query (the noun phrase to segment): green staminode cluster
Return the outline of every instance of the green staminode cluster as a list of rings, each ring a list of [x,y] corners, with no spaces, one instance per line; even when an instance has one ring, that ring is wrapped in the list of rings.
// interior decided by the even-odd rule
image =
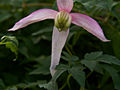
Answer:
[[[58,28],[59,32],[62,31],[66,31],[69,27],[71,25],[71,21],[72,19],[70,15],[67,13],[69,12],[61,11],[56,15],[55,22],[55,26]]]

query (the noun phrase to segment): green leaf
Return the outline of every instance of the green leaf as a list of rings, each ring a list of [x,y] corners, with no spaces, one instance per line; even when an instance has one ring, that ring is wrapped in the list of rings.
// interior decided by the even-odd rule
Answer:
[[[92,71],[95,69],[97,63],[98,62],[94,61],[82,60],[81,63],[85,65],[87,67]]]
[[[105,63],[118,65],[120,66],[120,60],[113,56],[109,55],[101,55],[103,56],[99,57],[97,61],[104,62]]]
[[[42,81],[30,82],[26,84],[27,83],[22,83],[15,85],[19,88],[23,88],[24,89],[34,87],[40,84],[45,84],[46,83],[45,79],[44,81]]]
[[[94,52],[90,53],[87,53],[84,57],[85,60],[92,60],[96,59],[104,53],[102,52]]]
[[[120,78],[118,77],[120,77],[117,72],[117,70],[116,70],[112,67],[108,65],[104,64],[104,66],[102,63],[102,67],[108,72],[109,72],[110,76],[112,77],[115,88],[116,89],[120,90]]]
[[[68,52],[63,51],[64,56],[68,58],[72,57],[67,53]]]
[[[120,10],[119,11],[120,8],[120,2],[117,3],[116,1],[116,4],[113,6],[112,11],[113,15],[120,21],[120,14],[119,16]]]
[[[2,79],[0,79],[0,88],[1,90],[6,87],[5,86],[5,85]]]
[[[9,87],[6,89],[4,90],[18,90],[16,86],[12,86],[14,87]]]
[[[90,53],[87,53],[84,58],[85,59],[81,60],[81,63],[85,65],[87,67],[92,71],[96,68],[98,68],[100,71],[99,66],[95,65],[98,64],[101,62],[108,64],[112,64],[119,65],[120,67],[120,60],[113,56],[105,54],[104,56],[102,53],[103,52],[94,52]]]
[[[79,84],[83,89],[85,86],[85,72],[81,71],[82,70],[78,67],[71,67],[73,68],[69,69],[69,73],[73,75],[72,76]]]
[[[110,11],[112,7],[113,3],[113,0],[74,0],[74,2],[78,2],[83,4],[86,8],[91,8],[95,6],[97,7],[106,9]]]
[[[41,74],[46,75],[50,74],[49,69],[50,68],[42,66],[38,68],[29,73],[31,75],[36,75]]]
[[[71,60],[69,61],[75,61],[79,60],[79,57],[77,56],[72,55],[72,56],[67,53],[68,52],[63,51],[63,55],[65,56],[60,57],[63,59],[67,61]]]
[[[36,60],[39,64],[40,63],[40,65],[38,65],[36,69],[29,73],[31,75],[36,75],[41,74],[46,75],[50,74],[49,68],[50,66],[50,59],[51,57],[50,56],[46,57],[44,56],[40,56],[42,57],[35,58],[35,62]],[[36,67],[36,66],[35,65],[35,67]]]
[[[45,84],[39,84],[40,89],[41,88],[44,88],[48,90],[58,90],[58,86],[57,86],[56,82],[50,81],[49,83]]]
[[[110,76],[108,72],[105,72],[101,80],[101,85],[100,83],[101,87],[106,84],[104,83],[107,83],[108,79],[109,81]]]
[[[56,70],[68,70],[70,67],[67,65],[64,64],[60,64],[56,66]]]
[[[52,81],[56,81],[60,76],[64,71],[65,73],[65,70],[57,70],[53,77],[52,76]]]
[[[69,66],[62,64],[61,64],[57,66],[56,69],[57,70],[53,77],[52,76],[52,81],[54,81],[55,82],[60,76],[62,74],[69,69]]]
[[[8,47],[14,54],[15,52],[16,58],[17,60],[18,50],[18,42],[16,38],[17,37],[11,36],[3,36],[1,39],[0,45],[5,45],[7,49]]]

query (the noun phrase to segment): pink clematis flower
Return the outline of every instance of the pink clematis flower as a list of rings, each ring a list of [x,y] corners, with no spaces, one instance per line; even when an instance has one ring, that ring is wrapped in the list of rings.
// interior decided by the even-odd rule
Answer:
[[[15,24],[13,28],[9,29],[9,31],[14,31],[24,27],[30,24],[47,19],[55,19],[55,24],[53,29],[52,42],[52,51],[51,62],[50,71],[52,76],[53,76],[56,70],[55,69],[56,65],[58,65],[60,60],[61,53],[64,46],[69,33],[69,28],[71,24],[72,23],[84,28],[86,30],[101,40],[105,42],[110,41],[106,39],[101,28],[97,22],[95,20],[88,16],[83,14],[77,13],[70,13],[71,9],[72,11],[73,5],[73,0],[57,0],[57,3],[59,11],[57,11],[49,9],[41,9],[34,12],[28,16],[19,21]]]

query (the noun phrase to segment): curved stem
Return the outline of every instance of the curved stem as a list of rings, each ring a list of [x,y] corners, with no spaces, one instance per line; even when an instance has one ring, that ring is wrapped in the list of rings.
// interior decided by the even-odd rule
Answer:
[[[72,56],[72,53],[68,47],[66,43],[65,48],[70,55]]]
[[[69,88],[69,90],[71,90],[70,84],[69,81],[72,75],[73,74],[69,74],[67,77],[67,80],[59,90],[63,90],[64,89],[67,84]]]
[[[71,87],[69,82],[72,75],[73,74],[69,74],[67,78],[67,85],[68,83],[69,90],[71,90]]]
[[[66,43],[65,47],[67,51],[70,55],[71,57],[72,55],[72,53],[68,47]],[[70,58],[68,62],[69,66],[71,66],[71,62]]]
[[[63,90],[67,84],[67,82],[65,82],[61,88],[58,90]]]

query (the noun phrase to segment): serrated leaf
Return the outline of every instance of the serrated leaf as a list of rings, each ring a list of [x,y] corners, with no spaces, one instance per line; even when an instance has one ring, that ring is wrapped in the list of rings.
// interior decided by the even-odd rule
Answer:
[[[120,60],[113,56],[109,55],[101,55],[103,56],[99,57],[97,61],[104,62],[105,63],[118,65],[120,66]]]
[[[68,70],[70,67],[69,66],[64,64],[61,64],[56,66],[56,70]]]
[[[18,90],[16,86],[12,86],[14,87],[9,87],[6,89],[4,90]]]
[[[87,67],[92,71],[95,69],[96,65],[96,63],[98,62],[94,61],[82,60],[81,63],[83,64]]]
[[[70,60],[66,57],[65,56],[61,56],[62,59],[66,61],[68,61]]]
[[[38,68],[29,73],[31,75],[36,75],[41,74],[46,75],[50,74],[48,67],[47,67],[42,66]]]
[[[71,55],[71,60],[75,61],[79,60],[79,57],[73,55],[72,57]]]
[[[120,90],[120,78],[118,77],[120,77],[117,72],[117,70],[116,70],[112,67],[108,65],[105,64],[101,66],[104,68],[108,73],[109,71],[110,76],[112,77],[115,88],[116,89]]]
[[[106,55],[102,55],[102,52],[93,52],[89,54],[86,54],[83,61],[82,59],[81,62],[81,63],[85,65],[87,67],[92,71],[96,68],[97,68],[96,64],[101,62],[109,64],[113,64],[118,65],[120,66],[120,60],[113,56],[105,54]]]
[[[72,57],[67,53],[68,52],[63,51],[64,56],[68,58]]]
[[[23,88],[24,89],[36,86],[40,84],[45,84],[47,82],[45,81],[38,81],[36,82],[30,82],[26,84],[27,83],[21,83],[17,85],[15,85],[19,88]]]
[[[8,42],[5,43],[6,47],[8,48],[17,55],[17,49],[18,49],[14,43],[13,45],[13,43],[8,41]]]
[[[73,68],[69,69],[69,73],[73,75],[72,76],[79,84],[83,89],[85,86],[85,72],[81,71],[82,70],[78,67],[71,67]]]
[[[39,84],[40,89],[41,88],[44,88],[48,90],[58,90],[58,86],[57,86],[56,82],[50,81],[49,83],[45,84]]]
[[[103,54],[103,52],[91,52],[93,53],[88,53],[84,56],[85,60],[93,60],[97,58]]]
[[[71,60],[69,61],[75,61],[79,60],[79,57],[72,55],[72,56],[67,53],[68,52],[63,51],[63,55],[65,56],[60,57],[63,59],[67,61]]]
[[[96,67],[94,69],[95,71],[101,74],[104,74],[104,71],[101,65],[102,64],[96,63]]]
[[[0,45],[5,45],[7,49],[8,48],[14,53],[15,53],[17,59],[18,49],[18,42],[16,38],[17,37],[11,36],[3,36],[1,39]]]
[[[83,4],[86,8],[91,8],[95,6],[101,8],[108,9],[106,10],[111,10],[113,4],[113,0],[74,0],[74,2],[78,2]]]
[[[64,73],[67,69],[60,69],[59,71],[58,69],[52,78],[52,82],[53,80],[55,82],[60,76],[60,75]]]

